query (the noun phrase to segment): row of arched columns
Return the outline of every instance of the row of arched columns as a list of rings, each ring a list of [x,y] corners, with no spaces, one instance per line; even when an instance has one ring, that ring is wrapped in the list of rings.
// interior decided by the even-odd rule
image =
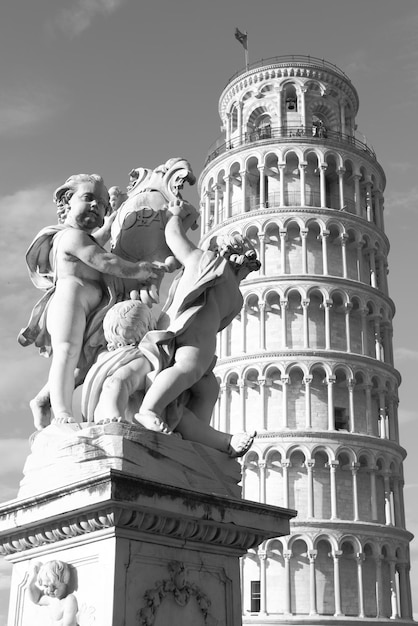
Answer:
[[[330,293],[326,289],[297,287],[289,287],[281,292],[269,288],[266,294],[250,292],[245,295],[244,303],[239,316],[232,321],[231,325],[220,332],[217,338],[217,355],[222,358],[243,353],[284,350],[334,350],[368,356],[393,366],[393,359],[391,309],[386,302],[378,310],[375,303],[362,301],[354,295],[351,299],[348,294],[336,289]]]
[[[369,522],[404,528],[405,524],[403,505],[403,479],[393,462],[387,468],[379,457],[375,465],[364,455],[359,456],[360,461],[355,461],[355,455],[347,449],[335,456],[322,450],[306,455],[299,449],[294,449],[288,457],[283,457],[277,452],[270,453],[265,461],[254,451],[245,458],[243,473],[243,492],[244,498],[298,510],[296,521],[300,519],[329,519],[333,521],[342,520]]]
[[[232,232],[248,237],[256,250],[261,263],[260,271],[250,277],[274,276],[281,277],[289,275],[333,276],[366,284],[387,294],[388,290],[387,276],[388,272],[387,251],[383,243],[361,232],[358,227],[345,227],[340,223],[330,221],[324,224],[311,219],[305,223],[298,217],[290,217],[283,225],[270,221],[263,226],[257,223],[243,224],[238,230],[235,225]]]
[[[385,546],[379,546],[371,540],[366,540],[363,547],[358,540],[344,538],[337,541],[323,533],[315,542],[302,535],[294,535],[288,547],[279,540],[274,540],[260,547],[257,552],[250,552],[241,561],[243,586],[242,595],[243,613],[265,615],[319,615],[400,619],[412,618],[409,573],[409,564],[401,549],[396,550],[394,554]],[[252,591],[256,587],[258,597],[254,598]]]
[[[292,364],[288,369],[270,364],[266,370],[259,371],[252,366],[242,372],[236,371],[217,372],[220,385],[220,395],[214,411],[214,425],[220,430],[230,432],[255,429],[259,432],[278,432],[286,430],[344,431],[350,433],[358,433],[398,441],[398,398],[394,381],[385,381],[375,375],[370,380],[360,371],[354,372],[341,365],[330,371],[329,367],[317,363],[312,367],[302,367]]]

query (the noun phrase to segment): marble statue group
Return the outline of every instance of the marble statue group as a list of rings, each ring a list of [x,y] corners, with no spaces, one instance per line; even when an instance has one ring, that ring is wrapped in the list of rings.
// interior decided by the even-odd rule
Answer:
[[[84,420],[98,425],[116,421],[128,422],[165,435],[177,435],[235,456],[242,456],[252,444],[255,433],[224,433],[212,428],[210,421],[219,390],[213,370],[216,360],[216,335],[232,321],[242,308],[241,280],[260,267],[256,253],[248,240],[238,235],[212,239],[206,249],[198,248],[188,236],[188,231],[197,227],[198,212],[181,194],[184,183],[194,184],[195,178],[188,161],[175,157],[155,169],[139,168],[132,170],[126,193],[117,187],[107,189],[101,176],[80,174],[69,177],[54,193],[59,223],[45,228],[38,233],[27,251],[26,260],[32,283],[45,293],[33,308],[28,324],[19,334],[19,343],[24,346],[33,344],[52,360],[48,380],[30,404],[37,431],[51,424],[73,423],[73,395],[75,387],[82,385],[81,412]],[[166,301],[157,319],[154,313],[164,275],[177,271]]]

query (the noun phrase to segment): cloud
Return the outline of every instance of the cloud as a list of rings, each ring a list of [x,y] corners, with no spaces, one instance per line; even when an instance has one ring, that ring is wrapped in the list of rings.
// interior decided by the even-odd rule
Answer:
[[[396,362],[401,361],[417,361],[418,359],[418,351],[408,348],[402,347],[398,347],[397,349],[396,347],[394,354],[394,358]]]
[[[418,200],[418,187],[415,186],[407,190],[391,190],[389,193],[385,194],[385,213],[388,214],[398,213],[400,211],[412,211],[416,214],[416,207]]]
[[[56,26],[70,37],[76,37],[89,28],[92,22],[97,15],[101,15],[108,16],[120,8],[127,0],[78,0],[74,7],[62,10],[59,14],[53,21]]]
[[[40,90],[38,86],[36,90],[31,88],[4,93],[0,94],[0,135],[7,135],[14,134],[31,129],[38,129],[39,125],[50,119],[54,115],[66,105],[46,88]]]

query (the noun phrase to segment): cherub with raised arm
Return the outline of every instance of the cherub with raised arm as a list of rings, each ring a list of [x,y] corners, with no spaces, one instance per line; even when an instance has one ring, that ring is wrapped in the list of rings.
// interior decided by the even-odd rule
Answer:
[[[62,224],[45,229],[38,234],[28,251],[26,258],[31,277],[36,286],[48,290],[44,297],[34,308],[28,327],[22,330],[18,339],[22,345],[36,344],[45,353],[53,354],[47,386],[42,391],[44,404],[38,405],[38,428],[45,427],[49,409],[46,399],[49,394],[55,422],[73,422],[72,400],[75,383],[75,373],[94,314],[108,305],[108,278],[135,278],[143,283],[157,277],[155,272],[163,269],[163,264],[154,265],[148,262],[129,262],[105,250],[100,244],[108,235],[107,231],[93,238],[92,233],[102,227],[109,203],[108,192],[100,175],[73,175],[55,191],[54,197]]]
[[[106,314],[103,325],[108,350],[99,355],[97,361],[90,369],[83,384],[82,405],[82,412],[85,419],[97,423],[132,421],[142,401],[149,382],[150,375],[161,370],[166,365],[166,361],[156,346],[146,340],[141,343],[142,339],[155,323],[150,309],[139,300],[128,300],[115,304]],[[244,455],[253,441],[253,436],[246,433],[229,434],[214,429],[209,424],[213,407],[218,396],[219,387],[211,371],[207,379],[203,378],[182,397],[183,403],[175,409],[177,420],[175,431],[180,434],[187,440],[201,443],[235,457]],[[162,420],[158,425],[157,431],[166,434],[171,434],[169,427]]]
[[[134,416],[138,422],[149,429],[159,430],[167,418],[166,409],[186,391],[200,385],[213,387],[213,367],[215,362],[216,334],[227,326],[241,310],[243,301],[239,286],[241,281],[252,272],[261,268],[256,253],[248,240],[238,235],[225,238],[206,252],[195,246],[187,237],[184,226],[188,219],[193,219],[194,207],[180,200],[170,203],[165,233],[167,244],[183,267],[183,271],[173,284],[166,304],[156,327],[162,329],[147,334],[141,345],[153,340],[160,350],[173,354],[169,366],[159,372],[146,393],[139,412]],[[198,395],[203,398],[206,392],[201,389]],[[168,423],[168,428],[173,428],[173,424]]]
[[[71,572],[68,564],[58,560],[52,560],[44,564],[38,563],[33,564],[29,573],[28,586],[27,585],[29,599],[35,604],[47,607],[53,624],[57,626],[77,626],[77,620],[78,604],[74,593],[70,593],[70,586]]]

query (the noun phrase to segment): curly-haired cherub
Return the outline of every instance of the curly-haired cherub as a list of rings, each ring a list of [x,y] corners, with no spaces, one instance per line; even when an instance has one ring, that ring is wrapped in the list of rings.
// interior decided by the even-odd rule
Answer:
[[[51,560],[44,564],[38,563],[32,564],[27,585],[28,595],[31,601],[40,606],[48,607],[50,616],[56,626],[77,626],[77,620],[78,604],[74,593],[70,593],[70,587],[71,571],[68,564],[58,560]]]
[[[108,343],[108,352],[100,354],[97,361],[89,371],[83,386],[82,411],[85,419],[99,423],[105,423],[115,421],[132,421],[142,402],[146,388],[149,386],[149,375],[164,368],[167,363],[153,343],[148,341],[146,333],[154,327],[154,321],[149,308],[138,300],[128,300],[114,305],[107,313],[103,322],[104,334]],[[219,393],[219,386],[212,372],[198,380],[189,390],[184,405],[177,407],[178,422],[175,429],[184,439],[204,444],[235,457],[244,455],[253,443],[254,434],[243,433],[229,434],[214,429],[209,424],[213,408]],[[170,435],[171,429],[162,421],[157,429],[152,423],[152,429]]]
[[[105,274],[123,278],[132,278],[145,282],[155,277],[156,265],[148,262],[129,262],[105,250],[92,235],[96,229],[102,227],[109,203],[108,193],[101,176],[80,174],[70,177],[54,194],[61,225],[50,238],[47,246],[38,245],[36,238],[27,254],[28,265],[35,285],[44,288],[44,267],[49,269],[49,294],[47,300],[40,306],[45,323],[45,329],[30,325],[19,334],[19,341],[23,346],[34,342],[40,346],[46,335],[52,349],[52,361],[47,386],[42,390],[46,407],[46,398],[49,394],[55,422],[73,422],[72,400],[75,383],[75,373],[83,347],[83,339],[89,317],[101,306],[104,293],[104,278]],[[46,419],[41,407],[36,428],[44,428]],[[32,316],[39,319],[38,304]],[[158,269],[163,269],[163,264],[158,264]]]
[[[205,251],[195,246],[187,236],[183,224],[196,209],[181,200],[169,204],[169,219],[165,231],[166,240],[175,257],[183,266],[183,272],[174,284],[157,326],[167,331],[156,337],[156,345],[170,345],[173,357],[169,366],[160,371],[145,395],[139,413],[134,417],[138,422],[150,429],[160,430],[165,419],[164,414],[168,406],[184,392],[213,378],[217,333],[227,326],[241,310],[243,301],[239,285],[252,271],[257,271],[261,265],[249,240],[239,235],[228,236],[216,242],[212,249]]]

